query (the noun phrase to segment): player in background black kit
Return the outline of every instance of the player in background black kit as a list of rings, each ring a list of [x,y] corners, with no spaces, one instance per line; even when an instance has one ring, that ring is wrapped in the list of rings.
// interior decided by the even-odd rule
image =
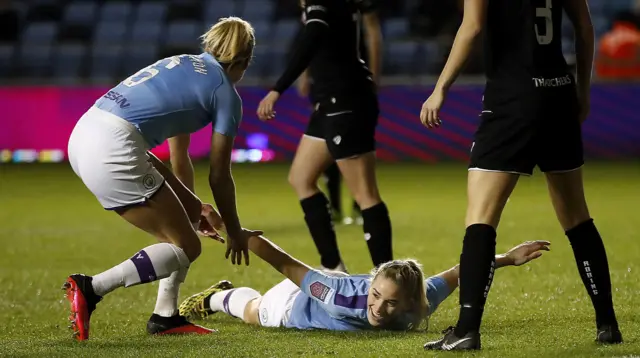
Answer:
[[[318,187],[318,179],[326,168],[336,160],[349,190],[362,209],[364,235],[373,262],[375,266],[392,259],[392,229],[388,211],[379,194],[375,171],[375,133],[379,113],[376,87],[370,71],[361,59],[359,48],[360,15],[370,5],[367,0],[308,0],[302,3],[306,20],[304,32],[284,73],[270,92],[260,103],[257,113],[260,120],[270,120],[275,117],[274,106],[279,97],[307,68],[314,83],[315,110],[305,134],[301,139],[289,175],[289,180],[299,197],[311,235],[320,252],[322,266],[328,269],[344,269],[339,252],[326,197]]]
[[[594,32],[586,0],[465,0],[463,19],[448,60],[432,94],[422,106],[421,121],[430,128],[442,125],[438,115],[448,91],[467,59],[473,43],[485,29],[486,40],[486,85],[480,124],[475,134],[468,174],[466,229],[460,261],[460,314],[456,326],[448,330],[443,339],[425,344],[425,349],[448,350],[481,349],[479,332],[485,301],[491,285],[495,267],[496,230],[505,204],[521,175],[531,175],[536,165],[545,173],[551,198],[557,217],[571,244],[581,278],[595,308],[597,331],[596,342],[607,344],[623,342],[613,307],[608,262],[603,242],[590,216],[584,195],[582,178],[583,152],[581,125],[589,112],[589,94],[594,48]],[[577,81],[571,73],[562,53],[561,26],[563,8],[571,19],[576,35]]]
[[[382,45],[382,38],[381,27],[377,11],[376,1],[370,1],[362,11],[362,30],[360,34],[360,53],[364,62],[372,73],[374,81],[377,85],[379,76],[381,71],[382,57],[381,53]],[[336,163],[332,163],[324,172],[324,177],[326,184],[329,197],[329,201],[332,209],[332,218],[334,222],[342,222],[347,225],[354,223],[362,226],[362,216],[360,208],[356,200],[352,200],[352,207],[351,216],[344,216],[343,213],[341,195],[341,178],[340,171]],[[313,82],[306,69],[298,79],[297,84],[298,93],[302,97],[308,97],[313,105],[315,105]],[[298,34],[292,45],[302,38],[304,27],[303,23]]]
[[[336,162],[334,162],[325,170],[323,174],[327,188],[328,198],[331,209],[331,215],[334,223],[342,223],[346,225],[356,224],[357,225],[362,225],[363,223],[361,211],[357,201],[352,200],[351,216],[344,216],[342,205],[341,184],[341,177],[340,170]]]

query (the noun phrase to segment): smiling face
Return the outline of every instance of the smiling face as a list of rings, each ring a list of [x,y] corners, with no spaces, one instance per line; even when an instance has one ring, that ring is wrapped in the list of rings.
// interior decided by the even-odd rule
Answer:
[[[405,312],[407,304],[406,298],[401,289],[393,280],[380,275],[372,283],[368,293],[367,304],[368,309],[367,316],[369,323],[375,327],[383,327],[393,321],[400,314]]]
[[[371,326],[378,328],[395,330],[418,329],[427,317],[429,311],[424,282],[424,277],[419,263],[411,259],[395,260],[382,264],[371,272],[372,279],[367,298],[367,319]]]

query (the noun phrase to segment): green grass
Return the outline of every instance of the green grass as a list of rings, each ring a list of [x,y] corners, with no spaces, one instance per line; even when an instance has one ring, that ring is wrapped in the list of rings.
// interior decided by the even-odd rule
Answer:
[[[151,284],[118,290],[106,297],[92,319],[92,340],[78,344],[66,329],[67,305],[59,288],[67,275],[76,272],[95,274],[122,261],[154,240],[110,213],[104,211],[67,165],[0,166],[0,356],[62,356],[66,357],[131,356],[175,357],[180,356],[244,357],[343,356],[434,356],[422,350],[422,343],[436,337],[457,318],[457,290],[432,317],[428,332],[411,334],[368,332],[358,333],[308,332],[250,327],[224,315],[216,315],[201,323],[220,330],[218,334],[204,337],[147,337],[144,327],[154,305],[157,285]],[[613,347],[600,347],[593,344],[595,333],[592,307],[577,273],[569,244],[555,219],[541,174],[522,179],[508,204],[499,230],[498,251],[503,251],[525,240],[543,239],[552,241],[552,251],[525,267],[499,269],[490,295],[483,324],[483,350],[474,357],[579,357],[640,355],[640,320],[638,315],[640,238],[637,203],[640,198],[640,173],[636,163],[620,164],[593,164],[586,168],[586,189],[590,206],[608,250],[616,307],[626,343]],[[393,221],[395,257],[418,257],[428,275],[455,265],[461,248],[466,197],[464,164],[421,165],[415,164],[381,165],[379,182]],[[286,181],[287,165],[237,165],[234,171],[237,183],[241,218],[246,227],[262,230],[287,251],[311,265],[318,265],[318,257],[303,221],[299,204]],[[203,255],[193,265],[180,297],[192,294],[223,278],[263,291],[281,280],[281,276],[254,255],[251,267],[234,267],[223,259],[223,245],[206,240]],[[363,273],[371,268],[361,228],[338,226],[339,245],[349,270]],[[206,167],[197,167],[197,190],[207,202],[212,199],[206,184]],[[457,355],[439,353],[440,357]]]

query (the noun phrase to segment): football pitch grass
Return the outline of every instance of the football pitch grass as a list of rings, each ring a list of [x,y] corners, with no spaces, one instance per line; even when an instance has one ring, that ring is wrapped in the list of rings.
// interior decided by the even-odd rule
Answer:
[[[434,353],[422,351],[424,341],[435,339],[457,318],[458,290],[433,315],[427,332],[409,333],[370,332],[348,333],[257,328],[218,313],[199,323],[219,330],[218,334],[196,337],[148,337],[144,328],[155,304],[157,283],[116,290],[105,298],[93,315],[90,341],[80,343],[73,341],[67,327],[68,305],[60,288],[67,275],[77,272],[95,274],[121,262],[154,241],[112,213],[105,212],[66,164],[56,165],[0,165],[0,322],[0,356],[93,357],[161,357],[206,356],[210,357],[379,356],[462,356],[454,353]],[[640,356],[640,320],[637,306],[640,295],[640,217],[637,203],[640,198],[640,172],[638,163],[588,165],[585,170],[586,193],[592,214],[605,241],[611,270],[615,303],[625,344],[605,348],[595,345],[594,312],[578,275],[570,246],[556,221],[541,173],[522,179],[508,203],[498,233],[498,252],[502,252],[525,240],[551,240],[551,251],[523,267],[508,267],[498,271],[490,294],[483,323],[483,350],[468,356],[485,357],[605,357]],[[422,261],[426,275],[435,274],[454,265],[460,257],[466,201],[466,172],[464,164],[386,164],[379,167],[379,184],[392,216],[395,258],[414,257]],[[261,230],[282,248],[312,266],[320,264],[293,190],[286,184],[288,165],[235,165],[234,170],[238,191],[239,212],[244,226]],[[223,258],[224,246],[204,239],[203,255],[193,264],[181,292],[181,299],[222,279],[229,279],[237,286],[249,286],[263,292],[282,279],[279,273],[253,255],[250,267],[233,266]],[[367,272],[371,264],[360,226],[337,226],[339,244],[347,267],[353,273]],[[197,191],[205,201],[212,201],[206,178],[207,166],[197,165]]]

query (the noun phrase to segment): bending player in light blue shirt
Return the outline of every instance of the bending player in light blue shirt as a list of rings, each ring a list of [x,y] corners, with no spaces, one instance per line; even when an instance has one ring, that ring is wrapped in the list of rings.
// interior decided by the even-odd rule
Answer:
[[[248,265],[248,237],[262,233],[243,229],[239,221],[236,206],[235,187],[230,168],[232,147],[242,116],[242,104],[234,85],[242,79],[251,60],[255,44],[254,30],[248,22],[238,18],[224,18],[214,25],[202,37],[203,53],[199,55],[181,55],[160,60],[128,77],[98,100],[78,121],[70,137],[68,147],[69,161],[74,171],[105,209],[115,212],[128,222],[155,237],[160,242],[144,248],[114,267],[92,276],[79,274],[69,275],[63,286],[71,307],[69,318],[76,340],[89,339],[90,316],[103,297],[117,289],[159,280],[159,291],[155,309],[147,324],[147,332],[156,335],[192,333],[206,334],[213,331],[192,324],[179,314],[177,297],[190,265],[201,254],[201,242],[195,230],[205,229],[215,237],[219,237],[214,228],[224,223],[228,236],[227,257],[231,254],[232,262],[241,264],[243,254]],[[213,127],[209,182],[221,216],[209,205],[203,205],[193,192],[193,175],[188,156],[189,135],[211,123]],[[173,166],[184,170],[176,170],[177,177],[148,151],[165,141],[169,141],[172,159]],[[207,225],[201,226],[202,215],[207,219]]]
[[[414,260],[396,260],[384,263],[367,275],[350,275],[340,272],[324,272],[316,270],[292,257],[267,239],[261,236],[249,238],[249,246],[251,251],[274,267],[287,278],[262,295],[254,289],[246,287],[234,288],[229,281],[222,281],[206,290],[188,298],[180,306],[181,314],[188,317],[205,317],[216,312],[223,312],[241,319],[247,323],[270,327],[282,327],[302,329],[351,330],[383,329],[404,331],[426,328],[428,318],[447,297],[457,288],[459,275],[458,266],[431,277],[425,279],[419,263]],[[549,250],[547,240],[522,243],[502,255],[495,256],[497,267],[522,265],[541,256],[541,250]]]

